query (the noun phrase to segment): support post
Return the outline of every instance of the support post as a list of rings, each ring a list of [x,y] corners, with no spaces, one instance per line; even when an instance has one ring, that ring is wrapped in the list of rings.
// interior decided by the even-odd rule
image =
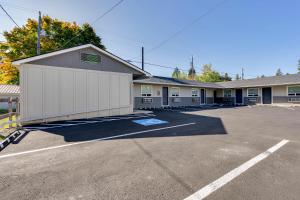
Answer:
[[[13,102],[12,97],[9,97],[8,103],[9,109],[8,108],[9,116],[9,128],[12,128],[12,123],[10,123],[14,120],[12,119],[13,115]]]
[[[142,47],[142,70],[144,70],[144,47]]]

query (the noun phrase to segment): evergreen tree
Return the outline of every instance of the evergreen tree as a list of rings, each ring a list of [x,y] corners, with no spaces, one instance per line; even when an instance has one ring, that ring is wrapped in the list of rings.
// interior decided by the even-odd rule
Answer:
[[[224,76],[221,77],[222,81],[230,81],[233,79],[227,74],[229,73],[225,73]]]
[[[236,74],[235,76],[235,80],[241,80],[241,78],[239,74]]]
[[[276,72],[276,76],[282,76],[283,74],[280,68],[278,68],[278,70]]]
[[[172,74],[172,78],[176,78],[179,79],[180,77],[180,73],[181,73],[179,69],[177,68],[179,67],[176,67],[173,72]]]

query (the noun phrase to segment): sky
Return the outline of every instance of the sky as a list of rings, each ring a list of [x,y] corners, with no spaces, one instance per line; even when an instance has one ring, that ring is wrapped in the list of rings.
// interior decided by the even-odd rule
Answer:
[[[244,68],[245,78],[254,78],[261,75],[272,76],[279,67],[283,73],[297,73],[297,64],[300,57],[300,0],[294,0],[162,0],[124,0],[121,4],[100,20],[92,25],[109,51],[126,60],[141,61],[141,46],[145,47],[145,62],[188,70],[193,55],[196,72],[200,72],[202,64],[211,63],[214,69],[222,73],[226,72],[233,77]],[[86,22],[91,23],[120,0],[8,0],[0,0],[0,2],[19,25],[25,24],[27,18],[38,18],[38,9],[44,14],[61,20],[74,22],[81,24]],[[173,69],[145,65],[145,70],[155,75],[164,76],[171,76]],[[14,25],[1,9],[0,12],[0,33],[12,29]],[[168,41],[153,51],[148,51],[166,40]],[[0,41],[4,41],[4,37],[0,34]],[[172,36],[182,29],[178,35]]]

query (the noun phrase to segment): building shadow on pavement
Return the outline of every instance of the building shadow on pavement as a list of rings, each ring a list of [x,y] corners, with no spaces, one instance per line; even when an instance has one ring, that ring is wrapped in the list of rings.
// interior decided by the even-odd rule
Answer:
[[[201,135],[219,135],[228,134],[221,119],[217,117],[199,115],[199,113],[167,112],[153,112],[157,116],[149,117],[169,122],[167,123],[158,125],[146,126],[134,123],[131,119],[127,119],[97,123],[85,124],[73,126],[50,129],[40,131],[41,134],[55,134],[64,137],[65,142],[76,142],[94,140],[104,138],[112,137],[120,135],[129,134],[134,133],[132,135],[114,138],[113,139],[122,139],[143,138],[166,137],[194,136]],[[175,126],[190,123],[195,123],[195,124],[177,127],[171,126]],[[164,128],[162,127],[172,127],[167,129],[152,131],[150,130]],[[138,133],[142,131],[145,132]]]

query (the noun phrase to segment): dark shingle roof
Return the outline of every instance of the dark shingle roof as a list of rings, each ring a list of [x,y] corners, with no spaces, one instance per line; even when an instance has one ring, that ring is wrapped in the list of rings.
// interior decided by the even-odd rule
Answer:
[[[208,88],[236,88],[257,87],[269,86],[278,85],[285,85],[300,84],[300,74],[291,74],[293,75],[276,76],[260,78],[242,80],[232,81],[223,82],[211,83],[207,83],[190,80],[184,80],[166,77],[156,76],[149,77],[136,79],[133,81],[136,83],[160,84],[172,85],[185,86],[190,86]]]
[[[206,83],[190,80],[184,80],[172,78],[166,77],[157,76],[153,76],[151,77],[142,78],[136,79],[134,81],[135,83],[139,83],[158,84],[174,85],[183,86],[194,86],[208,88],[221,88],[223,87],[219,85],[214,83]]]
[[[233,88],[252,87],[268,86],[279,85],[283,85],[300,84],[300,74],[290,74],[292,75],[275,76],[260,78],[250,79],[233,81],[223,82],[218,82],[217,84],[225,88]]]

